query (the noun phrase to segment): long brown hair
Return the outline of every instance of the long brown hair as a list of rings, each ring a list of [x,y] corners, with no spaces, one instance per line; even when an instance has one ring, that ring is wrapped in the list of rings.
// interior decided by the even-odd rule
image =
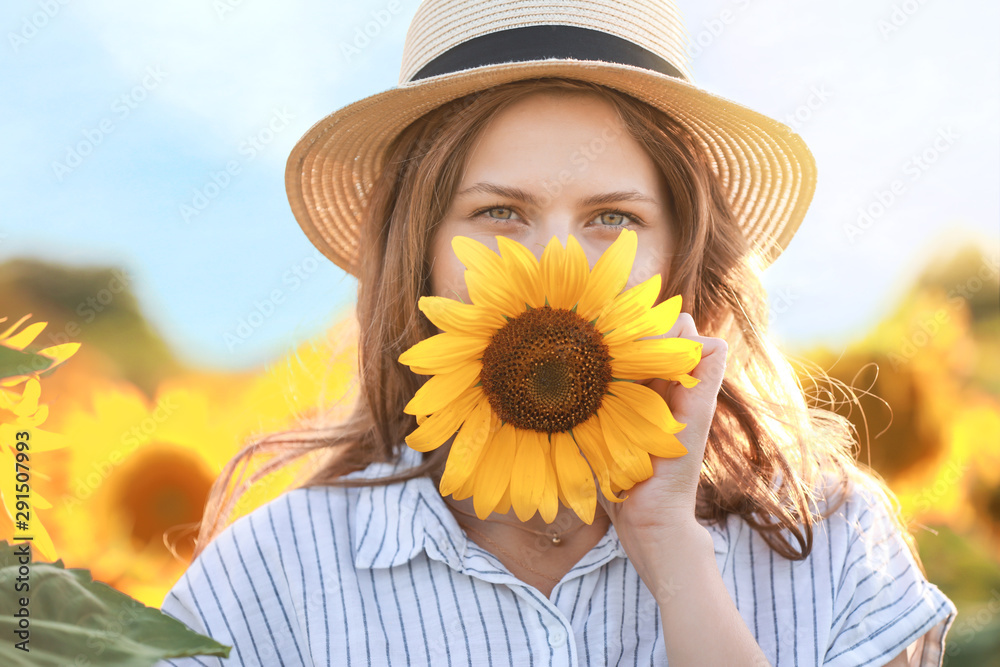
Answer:
[[[725,339],[729,346],[728,364],[706,450],[698,492],[697,515],[702,520],[719,521],[734,513],[744,518],[776,552],[789,559],[805,559],[812,549],[814,524],[844,503],[852,480],[874,481],[893,499],[881,479],[858,465],[854,453],[856,439],[848,420],[814,399],[824,392],[809,388],[833,382],[817,369],[796,370],[771,342],[767,334],[768,304],[759,276],[764,261],[742,234],[719,179],[696,139],[670,116],[631,97],[597,84],[556,77],[513,82],[446,103],[409,126],[394,142],[379,178],[368,194],[360,246],[357,312],[359,397],[349,418],[326,427],[278,433],[246,445],[228,464],[213,487],[199,531],[195,555],[232,520],[241,496],[258,480],[308,454],[322,456],[320,465],[299,486],[342,486],[379,485],[441,472],[448,452],[446,446],[425,454],[422,464],[404,473],[378,479],[343,479],[344,475],[373,463],[393,460],[417,422],[402,410],[424,379],[396,361],[401,352],[437,331],[417,308],[418,297],[429,294],[430,240],[460,182],[466,157],[477,137],[496,115],[518,100],[538,92],[596,95],[613,105],[630,135],[644,146],[665,177],[677,226],[670,275],[665,277],[661,299],[680,293],[701,334]],[[268,461],[245,479],[248,461],[261,454]]]

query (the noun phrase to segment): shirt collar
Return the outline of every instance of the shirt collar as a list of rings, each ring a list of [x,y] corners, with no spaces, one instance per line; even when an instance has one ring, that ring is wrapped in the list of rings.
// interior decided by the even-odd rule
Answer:
[[[424,550],[430,558],[444,562],[457,571],[474,569],[483,575],[484,559],[499,566],[499,562],[476,545],[469,542],[431,479],[425,475],[386,485],[360,487],[355,514],[354,556],[356,568],[388,568],[404,564]],[[408,446],[402,446],[396,461],[375,463],[346,477],[371,479],[392,475],[416,466],[422,462],[422,455]],[[604,537],[573,569],[579,574],[599,566],[613,558],[626,556],[613,524]],[[729,545],[722,526],[706,525],[712,535],[717,559],[721,568],[728,555]]]

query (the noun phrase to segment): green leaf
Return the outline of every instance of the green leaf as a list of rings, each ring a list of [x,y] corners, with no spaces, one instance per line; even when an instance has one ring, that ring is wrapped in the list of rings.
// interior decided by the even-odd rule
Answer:
[[[23,542],[14,547],[0,540],[0,638],[0,664],[10,667],[61,667],[65,665],[100,665],[104,667],[149,667],[161,659],[205,655],[228,657],[231,648],[190,630],[187,626],[157,609],[149,607],[104,583],[94,581],[88,569],[66,568],[60,559],[53,563],[28,562],[29,556],[19,555]],[[15,646],[25,638],[18,635],[20,619],[17,615],[21,609],[27,609],[28,653]],[[27,583],[29,589],[17,591],[16,586]],[[28,567],[27,577],[21,567]]]
[[[42,355],[16,350],[0,344],[0,379],[19,375],[23,375],[33,372],[42,372],[52,364],[53,360]]]

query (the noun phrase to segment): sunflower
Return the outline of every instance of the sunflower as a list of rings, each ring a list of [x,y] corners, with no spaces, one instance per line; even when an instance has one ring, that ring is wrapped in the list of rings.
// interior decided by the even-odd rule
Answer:
[[[417,418],[418,427],[405,438],[408,446],[422,452],[433,450],[455,435],[440,483],[440,492],[460,500],[472,496],[476,514],[482,520],[492,512],[505,513],[512,508],[522,522],[539,513],[548,524],[555,519],[560,501],[588,524],[594,519],[597,486],[609,501],[620,502],[616,494],[653,475],[650,455],[667,458],[682,456],[687,451],[674,434],[683,429],[659,394],[637,381],[653,378],[673,379],[690,388],[699,381],[688,374],[700,361],[702,344],[682,338],[655,338],[671,329],[682,308],[679,295],[654,306],[662,285],[658,274],[624,292],[636,254],[637,234],[624,229],[591,269],[583,249],[571,235],[565,248],[553,237],[538,261],[528,249],[506,237],[498,236],[499,255],[473,239],[455,236],[452,246],[464,267],[471,304],[442,297],[421,297],[417,307],[443,332],[418,342],[398,358],[416,373],[431,376],[403,409]]]
[[[47,558],[54,560],[58,554],[48,531],[38,515],[37,510],[52,508],[51,503],[37,491],[39,479],[48,480],[34,455],[66,446],[60,435],[37,428],[48,418],[49,406],[39,403],[42,388],[38,372],[51,370],[76,353],[80,343],[69,343],[44,348],[33,354],[24,351],[45,328],[47,322],[37,322],[18,330],[32,315],[28,314],[0,333],[0,347],[3,353],[4,369],[0,376],[0,467],[4,472],[0,476],[0,499],[6,516],[22,537],[30,535],[33,545]],[[25,490],[31,496],[24,505]]]

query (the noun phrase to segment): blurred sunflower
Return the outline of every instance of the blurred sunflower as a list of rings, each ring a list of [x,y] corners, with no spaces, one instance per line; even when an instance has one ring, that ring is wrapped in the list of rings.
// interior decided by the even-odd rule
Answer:
[[[69,343],[45,348],[33,353],[24,351],[46,327],[46,322],[34,323],[18,331],[19,327],[32,316],[28,314],[0,334],[0,467],[4,472],[0,477],[0,493],[5,514],[22,539],[30,534],[34,546],[48,559],[56,560],[57,551],[48,531],[36,511],[51,508],[51,503],[37,491],[37,480],[50,480],[35,460],[34,455],[66,446],[65,440],[58,435],[38,428],[48,417],[49,407],[38,403],[42,393],[39,372],[51,370],[73,355],[80,347],[80,343]],[[30,497],[25,509],[17,506],[18,495],[23,499],[26,492]],[[25,472],[26,482],[14,475],[14,471]],[[0,317],[0,324],[7,320]]]
[[[688,374],[700,361],[702,344],[682,338],[646,338],[668,332],[681,312],[680,295],[654,306],[662,285],[659,274],[624,292],[637,251],[637,234],[625,229],[591,268],[579,242],[570,235],[565,248],[553,237],[538,261],[527,248],[503,236],[498,237],[499,255],[477,241],[457,236],[451,245],[466,268],[465,279],[472,304],[441,297],[421,297],[418,307],[443,332],[422,340],[398,358],[418,374],[432,375],[403,410],[417,416],[418,426],[406,439],[407,445],[423,453],[437,448],[457,431],[440,484],[440,493],[460,499],[472,496],[477,517],[513,510],[523,522],[538,512],[546,522],[554,521],[560,500],[585,522],[592,523],[596,505],[595,479],[607,500],[653,475],[650,455],[669,458],[687,453],[674,434],[683,429],[659,394],[636,381],[652,378],[675,380],[690,388],[698,381]]]
[[[89,567],[94,576],[147,603],[159,604],[162,599],[143,599],[143,589],[170,577],[182,564],[172,557],[163,542],[163,533],[198,521],[213,482],[223,462],[235,447],[231,431],[227,440],[209,426],[203,396],[192,390],[160,391],[152,402],[134,386],[123,384],[94,386],[90,406],[79,405],[63,414],[63,433],[75,443],[65,467],[65,489],[55,511],[60,542],[65,544],[67,565]],[[184,558],[190,556],[190,544],[178,545],[178,550]]]
[[[342,397],[350,392],[352,374],[348,370],[353,339],[347,324],[331,329],[329,344],[309,340],[287,357],[262,371],[233,374],[200,373],[164,381],[151,400],[131,384],[92,385],[88,399],[61,415],[64,433],[75,443],[65,469],[65,491],[56,508],[58,538],[65,546],[67,565],[89,567],[95,576],[149,605],[157,606],[184,568],[193,551],[196,522],[200,521],[211,486],[225,465],[247,441],[257,435],[285,428],[311,416],[329,396]],[[243,498],[236,510],[241,516],[278,495],[293,482],[297,466],[290,466],[256,483]],[[174,558],[164,543],[165,533],[181,559]]]

